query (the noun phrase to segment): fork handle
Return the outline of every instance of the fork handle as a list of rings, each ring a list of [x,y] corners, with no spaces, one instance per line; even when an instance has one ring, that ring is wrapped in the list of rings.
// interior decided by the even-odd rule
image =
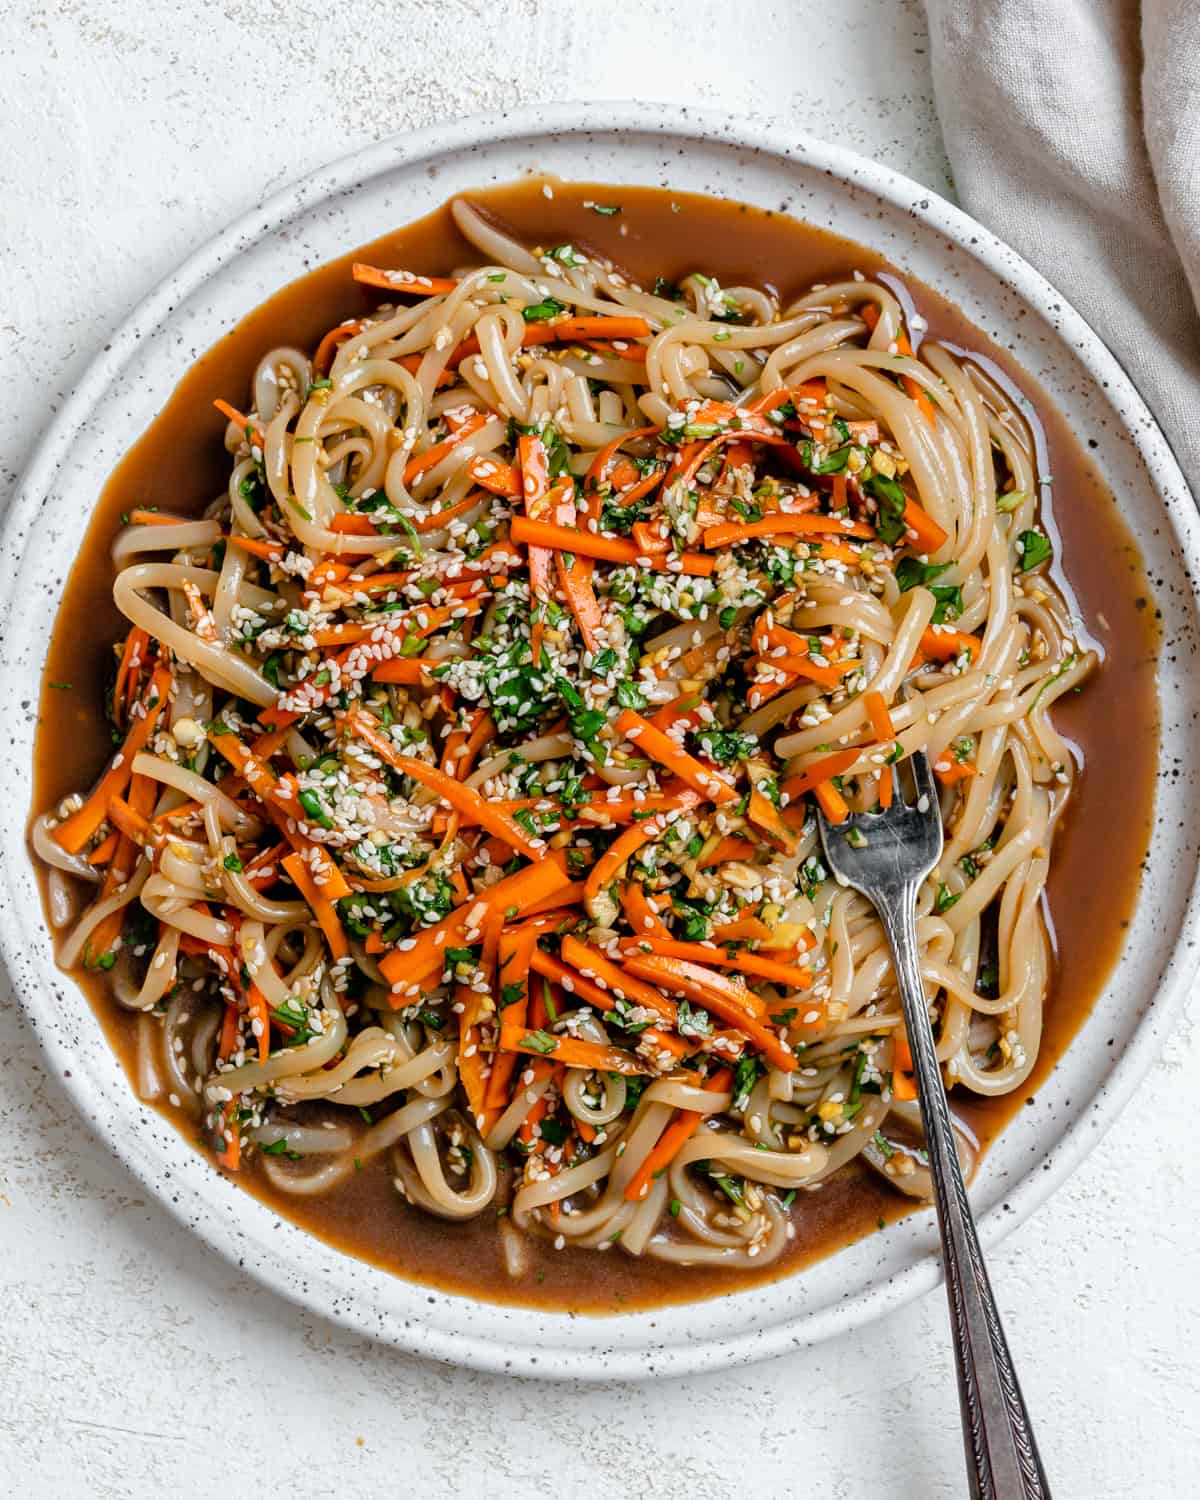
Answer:
[[[905,885],[898,899],[880,903],[880,916],[891,947],[914,1064],[941,1238],[946,1285],[953,1332],[964,1443],[972,1500],[1050,1500],[1050,1492],[988,1279],[964,1183],[920,971],[916,933],[916,886]]]

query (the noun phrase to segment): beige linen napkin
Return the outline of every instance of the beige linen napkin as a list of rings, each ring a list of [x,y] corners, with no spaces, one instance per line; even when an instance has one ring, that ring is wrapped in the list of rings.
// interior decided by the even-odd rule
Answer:
[[[1200,495],[1200,80],[1200,0],[927,0],[937,105],[959,197],[967,210],[1026,257],[1073,303],[1120,361],[1159,420],[1196,495]]]

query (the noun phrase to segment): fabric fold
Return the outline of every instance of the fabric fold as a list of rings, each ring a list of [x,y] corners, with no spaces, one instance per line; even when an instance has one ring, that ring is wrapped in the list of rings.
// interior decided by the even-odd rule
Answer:
[[[1029,260],[1084,316],[1127,371],[1162,426],[1194,492],[1200,492],[1200,48],[1200,7],[1195,0],[938,0],[926,0],[937,105],[958,195],[965,208]]]

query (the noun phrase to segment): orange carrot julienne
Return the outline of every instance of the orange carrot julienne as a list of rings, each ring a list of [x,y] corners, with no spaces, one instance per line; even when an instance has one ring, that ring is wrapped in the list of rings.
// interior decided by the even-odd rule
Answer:
[[[373,536],[378,534],[378,528],[368,514],[346,511],[341,511],[330,517],[329,529],[342,535]]]
[[[706,944],[677,941],[647,934],[622,941],[622,953],[628,956],[636,956],[639,951],[647,951],[665,956],[687,960],[702,965],[711,965],[757,976],[794,989],[807,989],[812,987],[814,976],[812,970],[778,962],[741,949],[730,954],[725,948],[712,947]]]
[[[628,1201],[639,1201],[647,1195],[652,1181],[662,1175],[686,1142],[695,1133],[704,1117],[705,1111],[681,1109],[676,1110],[671,1120],[626,1187],[623,1197]],[[732,1089],[733,1071],[724,1066],[716,1070],[705,1079],[703,1087],[707,1093],[723,1093]],[[707,1112],[715,1112],[718,1106],[714,1103]]]
[[[239,1014],[237,1005],[227,1001],[222,1021],[218,1045],[220,1059],[225,1062],[236,1052],[238,1044],[238,1022]]]
[[[505,1024],[524,1026],[527,1012],[531,958],[538,938],[536,930],[519,928],[501,933],[498,947],[496,985],[498,1010]],[[508,1101],[512,1077],[517,1065],[516,1056],[510,1053],[498,1053],[493,1057],[492,1070],[485,1093],[485,1113],[494,1109],[499,1113]],[[509,1004],[501,1004],[502,995],[512,986],[519,986],[519,996]]]
[[[328,900],[334,901],[350,894],[350,888],[340,870],[323,846],[309,839],[297,826],[303,814],[295,792],[294,779],[277,779],[268,765],[252,753],[234,732],[220,723],[209,729],[208,739],[230,764],[265,808],[280,831],[297,852],[304,856],[317,886]]]
[[[943,755],[933,765],[934,773],[945,786],[952,786],[963,780],[973,777],[978,774],[978,767],[971,761],[959,761],[950,759]]]
[[[648,819],[626,829],[606,850],[590,871],[585,884],[585,900],[592,900],[614,879],[622,865],[662,831],[661,827],[653,827],[655,819]]]
[[[881,744],[885,744],[895,739],[895,728],[883,694],[877,690],[871,690],[863,694],[863,700],[873,732]]]
[[[113,689],[113,700],[114,718],[121,723],[125,722],[127,711],[131,705],[126,699],[136,691],[141,668],[148,658],[150,649],[150,636],[144,629],[135,626],[131,628],[126,637]]]
[[[626,971],[672,990],[701,1005],[740,1033],[776,1067],[784,1071],[794,1071],[797,1066],[795,1054],[762,1020],[760,1002],[746,987],[724,975],[707,970],[689,961],[655,954],[628,957],[625,962]]]
[[[498,1050],[521,1052],[544,1056],[564,1065],[629,1075],[647,1074],[653,1071],[651,1067],[637,1058],[633,1053],[612,1046],[553,1034],[541,1029],[534,1030],[502,1024]]]
[[[169,669],[161,664],[156,667],[142,701],[145,711],[133,720],[125,741],[83,804],[54,829],[51,836],[67,853],[78,854],[105,821],[110,799],[121,795],[129,784],[134,757],[142,751],[149,740],[167,703],[173,680]]]
[[[820,784],[844,773],[863,753],[862,747],[853,747],[827,755],[812,763],[803,770],[782,783],[781,790],[793,801]]]
[[[523,902],[520,911],[521,920],[534,918],[548,912],[557,910],[560,906],[570,908],[576,907],[581,903],[583,895],[583,881],[574,881],[561,886],[557,886],[543,897]]]
[[[715,847],[697,861],[699,869],[711,868],[730,861],[742,861],[753,857],[757,847],[752,841],[735,836],[724,836]]]
[[[911,534],[912,541],[917,551],[926,554],[936,553],[948,539],[948,533],[920,506],[911,498],[906,501],[903,520],[907,533]]]
[[[834,687],[845,677],[862,665],[858,659],[822,664],[815,663],[807,657],[785,654],[781,656],[774,655],[757,658],[763,666],[776,672],[783,671],[794,677],[802,677],[825,686]]]
[[[744,916],[713,929],[713,937],[720,942],[763,942],[771,938],[771,930],[760,918]]]
[[[814,795],[824,814],[831,823],[839,824],[845,821],[849,815],[849,807],[844,798],[831,781],[818,783],[813,789]]]
[[[116,850],[120,836],[120,828],[115,828],[87,855],[87,861],[92,867],[108,863],[111,859]]]
[[[936,426],[937,422],[935,407],[928,393],[919,381],[908,375],[903,375],[900,380],[906,392],[915,402],[930,426]],[[898,354],[912,356],[913,350],[906,333],[901,327],[897,332],[895,340]]]
[[[836,517],[824,515],[777,512],[758,521],[744,522],[728,522],[709,527],[703,532],[703,542],[706,549],[720,548],[758,537],[776,535],[825,536],[870,540],[876,537],[875,529],[861,523],[843,521]]]
[[[916,1100],[917,1092],[913,1076],[914,1062],[907,1035],[897,1030],[893,1035],[893,1072],[892,1083],[893,1095],[897,1100],[905,1101]]]
[[[219,634],[213,615],[209,609],[199,588],[191,579],[184,577],[182,585],[183,591],[192,615],[194,632],[200,639],[212,643],[219,639]]]
[[[827,400],[827,388],[823,378],[793,387],[786,387],[763,393],[749,403],[745,409],[753,413],[758,414],[780,409],[789,402],[795,405],[803,418],[810,407],[824,407]]]
[[[457,1066],[459,1080],[467,1097],[468,1110],[477,1128],[482,1130],[486,1124],[485,1094],[487,1081],[484,1075],[481,1045],[481,1032],[478,1022],[479,995],[469,986],[460,984],[455,987],[455,1001],[459,1016],[459,1043]]]
[[[591,570],[585,565],[588,560],[577,557],[569,562],[566,554],[560,551],[554,553],[556,575],[560,589],[567,601],[588,650],[596,655],[602,648],[600,636],[604,626],[604,615],[591,582]]]
[[[266,1062],[270,1054],[270,1019],[268,1003],[262,992],[255,983],[251,982],[247,991],[247,1010],[253,1021],[258,1021],[259,1029],[256,1036],[259,1062]]]
[[[315,369],[322,375],[329,369],[337,349],[342,342],[362,331],[363,325],[362,319],[347,320],[331,329],[323,336],[314,354],[313,363]]]
[[[179,515],[161,511],[136,508],[129,512],[129,523],[133,525],[149,525],[164,526],[188,524],[196,520],[194,516]]]
[[[673,1002],[651,983],[630,974],[622,967],[614,963],[595,947],[569,934],[563,937],[562,956],[564,961],[581,972],[584,977],[600,981],[612,993],[656,1011],[671,1025],[675,1024],[677,1009]]]
[[[632,523],[631,534],[634,543],[641,555],[649,555],[668,551],[670,543],[661,522],[649,523],[640,521]]]
[[[281,543],[265,539],[252,538],[232,533],[227,539],[229,543],[267,562],[279,563],[285,555],[286,549]]]
[[[644,437],[658,435],[660,430],[656,425],[622,432],[597,452],[588,470],[584,484],[584,491],[590,498],[606,480],[608,470],[620,448],[627,442]]]
[[[457,288],[458,282],[450,278],[430,277],[398,270],[389,270],[354,261],[351,269],[354,280],[363,285],[408,295],[431,296],[448,294]]]
[[[336,961],[341,961],[349,956],[349,946],[345,932],[335,907],[321,892],[301,856],[295,852],[284,857],[281,861],[282,866],[312,911]]]
[[[489,454],[474,457],[468,464],[468,473],[483,489],[503,497],[516,498],[522,494],[520,471],[514,466]]]
[[[919,648],[926,658],[941,660],[953,660],[965,653],[973,661],[979,653],[980,643],[976,635],[950,630],[943,626],[930,626],[922,633]]]
[[[539,335],[536,341],[543,341],[540,337],[543,331],[552,336],[544,341],[585,341],[589,339],[614,340],[620,341],[650,337],[654,331],[644,318],[635,315],[627,316],[581,315],[557,320],[546,324],[534,324],[527,326],[526,335],[533,332]]]
[[[593,978],[536,947],[531,955],[531,966],[534,971],[559,983],[565,991],[604,1013],[613,1010],[617,1003],[611,986],[598,975]],[[694,1049],[680,1037],[656,1027],[648,1027],[641,1034],[643,1039],[657,1050],[678,1060],[688,1055]],[[629,980],[615,964],[612,969],[618,978],[617,990],[628,997],[641,981]],[[663,1018],[673,1023],[676,1008],[664,997],[645,986],[656,997],[661,1014],[667,1008]],[[588,968],[597,967],[589,962]]]
[[[490,413],[476,413],[445,439],[409,459],[403,471],[403,481],[405,485],[411,484],[435,467],[451,454],[464,440],[472,435],[493,419]]]
[[[107,817],[125,837],[142,846],[155,846],[160,840],[151,823],[139,814],[131,804],[118,796],[112,796],[107,804]]]
[[[752,784],[748,797],[746,815],[749,822],[776,848],[789,855],[795,851],[797,842],[794,833],[783,820],[780,810],[756,784]]]
[[[546,448],[540,437],[534,434],[521,434],[518,438],[518,463],[520,474],[520,491],[527,516],[536,516],[547,506],[549,490],[549,460]],[[540,665],[546,612],[551,594],[552,552],[532,539],[528,544],[528,562],[529,584],[532,600],[531,655],[534,666]],[[523,540],[514,535],[513,540]]]
[[[532,859],[540,858],[547,848],[544,840],[530,835],[524,827],[507,814],[497,808],[477,791],[425,762],[398,752],[392,741],[383,734],[378,721],[365,709],[353,707],[340,720],[352,733],[366,742],[378,756],[394,769],[408,776],[434,792],[451,807],[469,812],[474,821]]]
[[[621,896],[622,907],[632,929],[639,936],[647,934],[662,938],[670,937],[669,929],[662,921],[655,906],[646,893],[644,886],[638,881],[632,880],[625,883]]]
[[[706,800],[721,804],[736,800],[736,793],[730,785],[679,746],[676,741],[632,709],[626,709],[617,717],[615,729],[640,751],[667,768]]]
[[[214,399],[213,405],[221,415],[238,427],[248,439],[261,449],[265,448],[265,435],[262,429],[246,415],[230,404],[220,399]]]
[[[677,572],[691,576],[710,576],[714,570],[715,560],[702,554],[692,552],[656,554],[644,558],[633,542],[545,522],[541,522],[518,516],[511,521],[510,534],[514,541],[612,562],[645,566],[658,571]]]
[[[556,851],[477,893],[436,924],[422,929],[407,941],[410,946],[393,948],[380,962],[380,968],[392,988],[391,1004],[398,1007],[404,994],[420,990],[422,980],[441,972],[444,965],[444,949],[463,943],[467,933],[481,927],[487,912],[494,908],[515,914],[531,907],[555,891],[561,891],[571,883],[565,871],[565,857]]]
[[[623,340],[650,337],[653,331],[649,324],[639,317],[580,316],[555,320],[528,323],[522,333],[522,346],[527,347],[558,342],[582,343],[594,338]],[[449,357],[448,366],[454,369],[465,359],[480,352],[478,340],[472,335],[458,345]]]
[[[528,323],[522,333],[522,345],[526,347],[560,342],[585,343],[594,338],[627,340],[651,336],[653,331],[648,323],[640,317],[579,317]],[[478,338],[471,334],[451,352],[447,362],[448,369],[455,369],[467,358],[480,353]]]
[[[230,1138],[216,1155],[217,1164],[229,1171],[238,1171],[240,1164],[240,1131],[237,1115],[239,1107],[237,1098],[233,1097],[225,1104],[222,1111],[222,1139],[226,1134]]]
[[[936,413],[932,402],[921,384],[910,376],[905,375],[901,377],[901,383],[907,393],[916,403],[931,426],[936,424]],[[901,324],[897,329],[893,340],[897,354],[913,357],[913,349],[906,332]],[[879,321],[879,309],[874,303],[863,306],[859,311],[859,315],[868,328],[873,332]]]

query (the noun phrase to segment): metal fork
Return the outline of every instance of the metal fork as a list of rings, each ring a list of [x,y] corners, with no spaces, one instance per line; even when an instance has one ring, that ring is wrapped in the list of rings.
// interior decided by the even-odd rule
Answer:
[[[875,906],[890,944],[915,1071],[936,1204],[954,1342],[965,1451],[973,1500],[1049,1500],[1050,1493],[990,1286],[964,1184],[920,970],[916,934],[916,899],[920,886],[938,865],[944,845],[937,792],[927,756],[920,752],[910,758],[916,792],[914,803],[904,803],[899,779],[893,767],[894,801],[887,811],[855,815],[834,826],[819,812],[820,830],[827,861],[837,881],[858,891]]]

